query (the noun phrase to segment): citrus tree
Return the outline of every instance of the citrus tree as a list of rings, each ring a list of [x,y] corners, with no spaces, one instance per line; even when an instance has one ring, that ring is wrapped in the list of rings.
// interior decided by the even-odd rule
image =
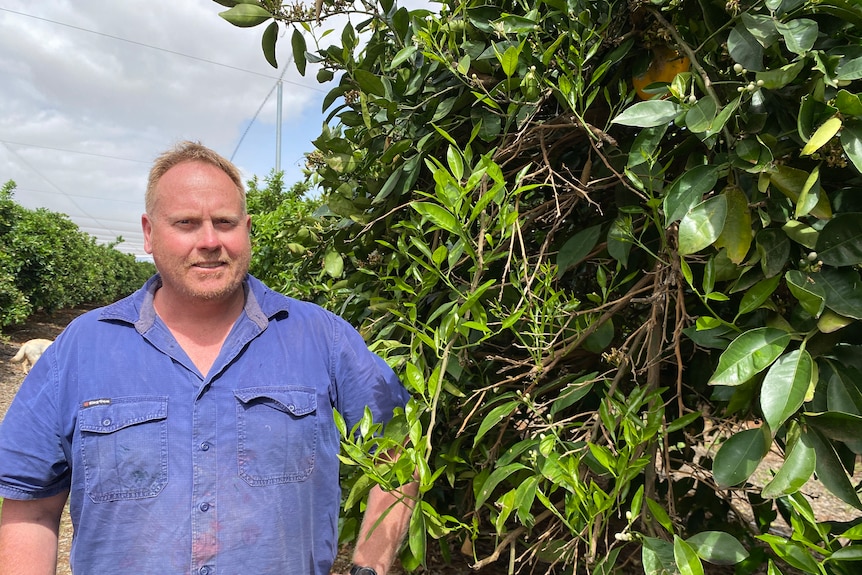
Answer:
[[[274,66],[280,30],[288,33],[299,72],[314,64],[318,80],[332,86],[322,105],[328,116],[308,163],[324,192],[325,208],[318,211],[320,243],[302,256],[317,263],[311,296],[361,325],[370,342],[398,369],[415,399],[382,436],[370,422],[344,432],[345,463],[364,472],[352,475],[345,506],[352,510],[372,481],[391,487],[409,480],[415,466],[422,487],[402,560],[409,569],[422,564],[430,541],[446,553],[469,552],[477,568],[504,557],[512,564],[540,562],[566,572],[609,573],[635,560],[648,573],[705,573],[704,562],[732,566],[739,572],[851,573],[862,555],[860,527],[817,518],[800,489],[813,476],[852,510],[862,508],[850,475],[862,446],[862,287],[858,271],[862,257],[862,98],[862,8],[851,0],[652,0],[448,1],[436,12],[401,8],[393,1],[348,3],[324,0],[312,7],[271,1],[219,0],[231,25],[263,26],[262,53]],[[764,484],[752,485],[752,473],[772,448],[784,459]],[[375,461],[370,445],[396,445],[410,438],[398,463]],[[338,34],[318,24],[335,13],[349,16]],[[791,535],[770,530],[780,513]]]
[[[43,208],[31,210],[22,207],[14,201],[15,182],[10,180],[0,188],[0,328],[25,321],[34,311],[43,310],[49,312],[82,304],[107,304],[136,290],[156,270],[150,262],[136,262],[133,255],[122,253],[115,249],[115,244],[106,245],[98,244],[94,237],[81,231],[67,216]]]

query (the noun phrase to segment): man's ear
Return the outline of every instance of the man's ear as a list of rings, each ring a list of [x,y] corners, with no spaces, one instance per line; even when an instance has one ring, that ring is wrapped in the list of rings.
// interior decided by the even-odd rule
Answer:
[[[148,215],[149,214],[144,213],[141,217],[141,221],[144,240],[144,249],[147,254],[152,254],[152,246],[150,237],[152,232],[152,224]]]

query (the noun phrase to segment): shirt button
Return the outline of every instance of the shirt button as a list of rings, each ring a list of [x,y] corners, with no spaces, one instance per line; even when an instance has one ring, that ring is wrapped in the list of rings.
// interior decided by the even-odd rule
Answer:
[[[107,418],[103,420],[102,423],[103,426],[107,426],[111,425],[112,421],[111,419]]]
[[[212,569],[208,566],[204,566],[199,569],[199,571],[200,575],[210,575],[211,572],[212,574]]]
[[[200,446],[200,449],[203,451],[208,451],[210,448],[210,444],[207,442],[202,442]]]
[[[199,509],[203,512],[205,512],[209,510],[210,506],[210,504],[206,502],[199,504]]]

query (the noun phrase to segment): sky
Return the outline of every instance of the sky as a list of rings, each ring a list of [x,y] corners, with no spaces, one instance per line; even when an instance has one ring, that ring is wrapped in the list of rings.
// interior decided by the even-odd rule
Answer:
[[[234,27],[217,15],[226,8],[210,0],[0,0],[0,184],[15,180],[14,201],[29,209],[44,207],[67,215],[80,229],[104,243],[123,237],[119,250],[144,256],[140,218],[147,175],[152,159],[181,140],[198,140],[235,162],[246,178],[267,176],[276,164],[277,83],[283,73],[281,165],[287,186],[303,179],[304,153],[312,151],[324,118],[320,102],[334,84],[318,85],[312,67],[303,78],[293,67],[289,35],[282,34],[277,46],[278,70],[268,65],[259,46],[264,26],[243,29]]]

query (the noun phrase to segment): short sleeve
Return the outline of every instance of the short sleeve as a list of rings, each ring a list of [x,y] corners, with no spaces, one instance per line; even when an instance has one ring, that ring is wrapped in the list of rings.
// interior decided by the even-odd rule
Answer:
[[[56,357],[50,347],[32,369],[21,386],[0,425],[0,496],[12,499],[24,500],[44,498],[57,494],[69,487],[71,474],[59,432]]]

